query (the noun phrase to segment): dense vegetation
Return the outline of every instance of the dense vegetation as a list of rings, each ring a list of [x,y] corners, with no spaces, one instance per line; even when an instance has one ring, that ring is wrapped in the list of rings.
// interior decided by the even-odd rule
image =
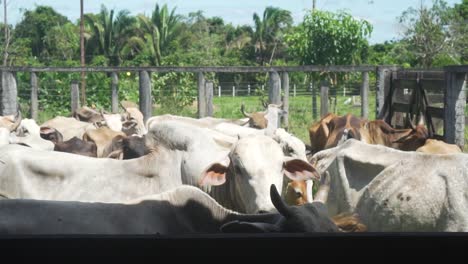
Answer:
[[[468,0],[450,7],[443,0],[434,0],[431,5],[408,9],[397,18],[405,30],[402,38],[372,45],[367,42],[373,28],[369,22],[357,19],[345,12],[309,11],[301,21],[293,21],[290,11],[268,6],[261,14],[252,13],[252,26],[227,24],[221,17],[206,17],[202,11],[190,13],[186,16],[178,14],[177,8],[156,4],[150,15],[131,15],[128,10],[108,10],[104,5],[98,14],[89,13],[84,15],[85,35],[86,65],[99,66],[154,66],[165,65],[178,66],[255,65],[348,64],[396,64],[405,67],[438,67],[450,64],[468,63],[467,45],[468,41]],[[48,6],[37,6],[32,9],[24,11],[23,18],[16,26],[8,25],[9,34],[0,36],[0,53],[3,59],[3,65],[65,66],[80,66],[79,21],[71,21]],[[192,104],[196,94],[195,76],[191,73],[152,74],[154,103],[173,109],[179,109]],[[66,114],[69,108],[69,85],[72,79],[80,80],[79,74],[44,73],[39,75],[40,83],[40,108],[50,110],[57,114]],[[110,81],[105,74],[86,74],[87,104],[109,108],[110,103],[109,92]],[[217,85],[226,84],[240,86],[246,83],[259,86],[266,83],[266,74],[219,74],[207,76]],[[119,98],[137,101],[137,76],[133,73],[120,74]],[[331,75],[310,76],[303,74],[293,74],[291,82],[307,85],[311,79],[328,78],[335,86],[361,77],[356,75]],[[25,108],[29,97],[29,73],[18,73],[20,96]],[[0,24],[2,33],[6,25]]]

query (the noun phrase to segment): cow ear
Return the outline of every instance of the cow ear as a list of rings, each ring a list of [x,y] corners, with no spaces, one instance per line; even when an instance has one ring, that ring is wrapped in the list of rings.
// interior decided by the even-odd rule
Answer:
[[[320,180],[320,175],[317,171],[312,165],[305,161],[298,159],[294,159],[284,162],[283,167],[283,174],[292,180],[302,180],[313,179]]]
[[[208,166],[208,168],[203,171],[201,179],[199,182],[199,186],[202,186],[207,185],[216,186],[224,184],[226,180],[226,176],[228,169],[229,164],[230,162],[229,158],[228,158],[223,161],[214,163]]]
[[[280,228],[276,225],[268,223],[256,222],[242,222],[235,220],[236,221],[232,221],[225,224],[220,227],[220,231],[224,233],[263,233],[276,232],[280,232]]]

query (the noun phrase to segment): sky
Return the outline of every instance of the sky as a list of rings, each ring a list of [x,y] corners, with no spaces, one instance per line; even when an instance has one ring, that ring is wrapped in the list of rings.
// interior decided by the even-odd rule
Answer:
[[[305,14],[305,10],[312,8],[312,0],[195,0],[122,0],[84,0],[84,13],[98,13],[102,3],[108,8],[117,10],[128,9],[132,15],[143,14],[149,15],[154,8],[155,4],[168,4],[170,9],[176,7],[176,13],[186,15],[191,12],[202,10],[205,17],[217,16],[223,18],[226,23],[231,23],[235,25],[253,25],[252,17],[254,12],[261,16],[265,7],[270,6],[278,7],[291,11],[295,24],[301,22]],[[346,11],[356,18],[365,19],[372,23],[374,30],[369,40],[371,44],[383,42],[389,40],[401,38],[401,28],[398,24],[397,19],[407,8],[420,6],[421,1],[425,4],[431,4],[432,0],[317,0],[316,8],[321,10],[334,11],[342,10]],[[32,10],[35,5],[45,5],[53,7],[56,11],[66,16],[74,23],[79,18],[80,6],[80,0],[7,0],[8,14],[8,24],[16,24],[21,20],[25,9]],[[444,0],[451,6],[463,0]],[[0,16],[2,22],[4,17],[2,10]],[[1,9],[3,10],[3,0],[2,2]]]

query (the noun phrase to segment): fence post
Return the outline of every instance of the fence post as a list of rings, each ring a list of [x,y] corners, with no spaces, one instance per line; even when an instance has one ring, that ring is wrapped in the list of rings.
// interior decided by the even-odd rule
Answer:
[[[80,108],[79,93],[79,88],[78,81],[76,80],[72,80],[71,85],[71,111],[72,113],[79,109]]]
[[[329,87],[328,82],[324,80],[324,81],[321,82],[321,102],[320,111],[321,117],[324,117],[328,112],[328,97]]]
[[[282,122],[286,130],[288,130],[289,122],[288,116],[289,114],[289,77],[288,72],[283,72],[282,75],[282,80],[281,85],[283,88],[284,89],[283,104],[282,108],[286,111],[286,114],[283,115]]]
[[[31,100],[31,110],[30,108],[31,117],[32,119],[37,120],[38,114],[38,87],[37,76],[35,72],[31,72],[30,78],[31,90],[30,98]]]
[[[391,75],[392,71],[394,71],[398,70],[398,67],[394,66],[378,66],[377,68],[376,75],[377,79],[376,96],[376,118],[379,119],[385,119],[384,114],[386,113],[383,113],[384,109],[385,99],[390,89]]]
[[[268,91],[269,99],[269,103],[274,104],[280,104],[281,102],[281,97],[280,93],[281,85],[281,81],[278,72],[274,71],[269,73],[269,93]]]
[[[4,71],[3,70],[1,78],[0,99],[1,97],[0,106],[0,115],[11,115],[17,113],[17,86],[15,77],[12,72]]]
[[[444,104],[444,137],[447,143],[457,144],[463,151],[464,148],[464,140],[465,118],[464,114],[466,103],[466,94],[468,74],[468,67],[464,66],[450,66],[445,68],[444,66],[446,83],[445,91]]]
[[[118,75],[116,72],[112,72],[111,75],[111,109],[112,113],[118,113]]]
[[[343,86],[343,97],[346,97],[346,86]]]
[[[294,84],[293,89],[293,97],[296,97],[296,84]]]
[[[218,97],[221,97],[221,86],[218,86]]]
[[[248,85],[248,96],[252,95],[251,94],[251,87],[249,83]]]
[[[314,86],[313,85],[312,81],[310,84],[310,88],[312,92],[312,116],[313,120],[316,120],[317,118],[318,107],[317,106],[317,88]]]
[[[369,82],[369,72],[362,72],[362,77],[361,96],[361,117],[366,118],[367,120],[369,113],[368,102]]]
[[[212,117],[213,115],[213,82],[209,81],[211,82],[206,82],[205,94],[206,110],[206,116],[208,116]]]
[[[199,72],[198,75],[198,104],[197,102],[198,110],[198,118],[202,118],[206,116],[206,105],[205,86],[205,82],[204,74],[201,72]]]
[[[144,122],[146,122],[148,118],[152,117],[152,106],[151,85],[150,74],[146,71],[140,71],[139,74],[139,104],[140,110],[142,113],[144,117]]]

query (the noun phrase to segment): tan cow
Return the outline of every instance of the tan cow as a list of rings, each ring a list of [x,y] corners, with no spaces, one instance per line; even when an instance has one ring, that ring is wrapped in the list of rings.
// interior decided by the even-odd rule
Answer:
[[[418,148],[416,151],[419,152],[434,154],[447,154],[462,153],[462,150],[455,144],[449,144],[444,142],[440,140],[432,139],[427,139],[424,145]]]
[[[94,129],[86,131],[83,136],[83,140],[87,142],[93,142],[96,144],[97,148],[97,158],[106,157],[110,153],[106,153],[106,149],[111,143],[113,138],[120,135],[126,137],[125,133],[115,131],[105,126],[104,126],[97,129]]]
[[[0,127],[6,128],[7,129],[11,132],[16,130],[20,124],[22,119],[21,113],[19,110],[16,115],[14,115],[0,116]]]
[[[42,127],[54,128],[61,133],[63,137],[63,141],[67,141],[74,137],[80,138],[81,139],[86,131],[92,129],[97,128],[91,123],[79,121],[74,118],[68,117],[58,116],[54,118],[43,123],[41,126]]]

